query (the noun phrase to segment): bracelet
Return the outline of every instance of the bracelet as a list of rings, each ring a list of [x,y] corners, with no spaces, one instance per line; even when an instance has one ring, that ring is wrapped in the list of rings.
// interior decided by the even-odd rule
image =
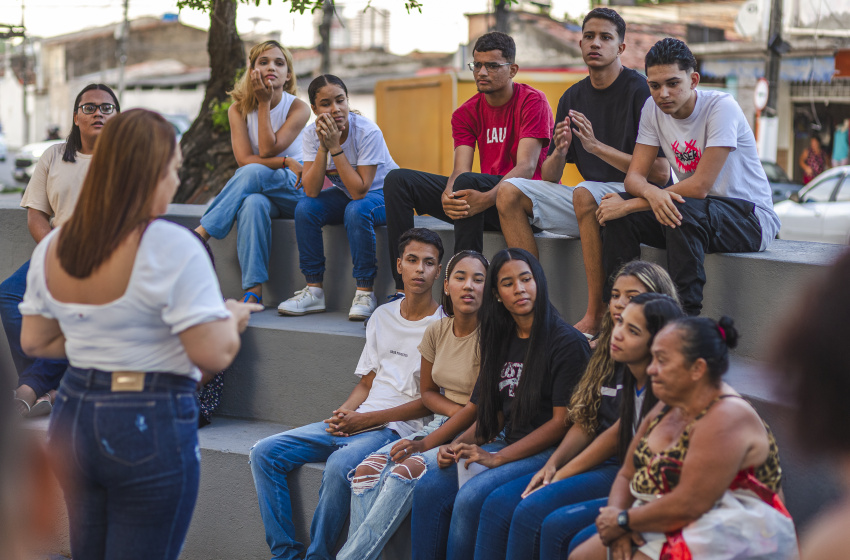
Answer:
[[[332,158],[340,155],[344,153],[344,152],[345,151],[341,150],[340,151],[334,154],[330,154]]]

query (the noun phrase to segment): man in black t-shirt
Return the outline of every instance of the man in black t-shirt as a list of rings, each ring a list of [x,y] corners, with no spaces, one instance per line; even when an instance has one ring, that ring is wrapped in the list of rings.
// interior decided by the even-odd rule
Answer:
[[[574,326],[589,338],[599,332],[606,306],[603,301],[604,276],[601,259],[602,245],[596,211],[603,195],[625,191],[623,184],[636,141],[641,110],[650,93],[644,76],[622,65],[620,57],[625,48],[625,21],[611,8],[595,8],[585,17],[582,28],[581,51],[590,76],[568,88],[559,101],[554,132],[542,170],[543,182],[524,179],[508,179],[499,186],[497,201],[500,223],[508,246],[523,248],[538,256],[532,226],[548,232],[581,238],[588,289],[588,306],[585,316]],[[649,180],[664,186],[670,179],[670,166],[661,154],[652,167]],[[576,164],[584,180],[574,188],[558,184],[567,162]]]

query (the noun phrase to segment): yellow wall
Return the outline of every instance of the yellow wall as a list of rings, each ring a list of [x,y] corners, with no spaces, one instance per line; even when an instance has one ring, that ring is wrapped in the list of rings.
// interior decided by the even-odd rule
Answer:
[[[477,92],[470,73],[458,75],[452,73],[377,82],[375,90],[377,116],[377,123],[382,130],[393,158],[399,166],[445,175],[451,174],[453,163],[453,145],[450,122],[452,111]],[[567,72],[519,72],[514,81],[528,84],[544,93],[549,101],[554,116],[560,97],[569,86],[584,78],[587,74]],[[567,164],[561,182],[567,185],[574,185],[582,180],[574,164]],[[477,150],[473,169],[480,169]]]

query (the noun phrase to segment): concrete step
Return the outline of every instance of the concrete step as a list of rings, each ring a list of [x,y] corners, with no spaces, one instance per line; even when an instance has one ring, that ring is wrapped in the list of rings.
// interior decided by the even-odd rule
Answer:
[[[214,418],[213,423],[199,430],[199,442],[202,450],[201,479],[198,499],[185,545],[180,558],[184,560],[196,560],[267,559],[269,555],[249,464],[249,450],[258,440],[286,430],[288,426],[269,422],[249,421],[218,416]],[[317,504],[324,463],[310,463],[295,471],[289,478],[297,537],[302,543],[309,544],[309,526]],[[410,535],[409,520],[405,522],[388,544],[383,555],[385,560],[407,560],[410,555]],[[60,528],[51,547],[52,551],[70,556],[66,514],[62,510]],[[25,421],[25,428],[43,437],[47,429],[48,418]],[[343,532],[338,546],[342,545],[347,535],[347,528]]]

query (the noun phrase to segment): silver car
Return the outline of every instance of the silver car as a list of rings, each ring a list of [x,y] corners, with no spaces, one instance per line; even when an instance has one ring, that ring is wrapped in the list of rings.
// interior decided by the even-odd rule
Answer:
[[[781,228],[779,234],[780,239],[846,244],[850,243],[850,166],[840,166],[826,171],[816,177],[791,199],[775,204],[774,209],[781,221]]]

